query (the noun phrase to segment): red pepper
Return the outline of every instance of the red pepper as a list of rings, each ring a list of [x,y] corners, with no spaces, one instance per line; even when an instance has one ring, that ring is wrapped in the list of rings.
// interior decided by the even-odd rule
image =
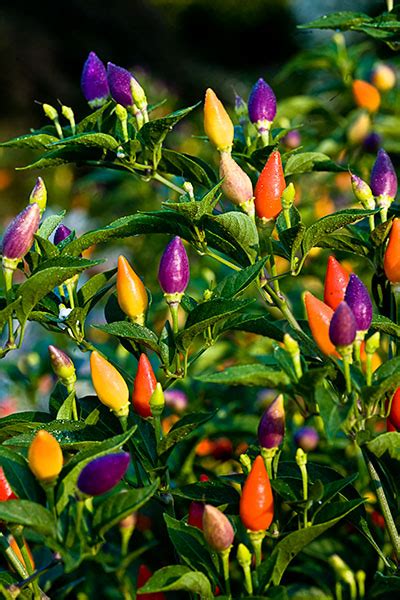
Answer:
[[[270,482],[263,458],[259,454],[256,458],[244,485],[240,502],[240,517],[245,527],[251,531],[263,531],[269,528],[272,522],[274,515],[274,501]]]
[[[348,284],[350,275],[333,256],[329,256],[325,278],[324,295],[324,302],[334,310],[335,310],[344,299],[347,285]]]
[[[134,410],[142,417],[146,418],[151,416],[150,399],[157,385],[157,381],[149,359],[143,352],[139,359],[137,372],[135,377],[132,398]]]
[[[5,475],[4,471],[2,467],[0,467],[0,502],[10,500],[18,498],[17,497],[12,490],[10,485]]]
[[[269,157],[258,179],[254,192],[255,198],[255,206],[257,217],[267,220],[275,218],[282,210],[281,196],[286,186],[282,165],[281,158],[279,151],[273,151]]]
[[[139,589],[151,578],[152,574],[149,568],[145,564],[141,564],[139,568],[137,580],[137,589]],[[158,592],[156,593],[137,593],[137,597],[141,600],[165,600],[165,596],[163,592]]]

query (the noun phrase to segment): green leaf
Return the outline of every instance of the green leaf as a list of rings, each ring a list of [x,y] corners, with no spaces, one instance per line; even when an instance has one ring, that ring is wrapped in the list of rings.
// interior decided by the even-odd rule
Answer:
[[[38,245],[40,249],[43,258],[48,259],[57,257],[59,255],[59,251],[57,247],[51,242],[47,239],[42,237],[35,233],[34,238]]]
[[[51,215],[45,219],[39,228],[37,234],[43,238],[47,239],[63,220],[67,211],[63,210],[59,214]]]
[[[207,214],[211,215],[214,208],[220,197],[220,188],[222,184],[222,180],[208,192],[199,200],[194,200],[178,202],[166,202],[162,204],[168,209],[171,209],[186,216],[191,221],[196,222],[200,221],[203,216]]]
[[[400,577],[393,575],[385,575],[377,571],[374,576],[374,582],[370,588],[368,592],[368,600],[387,600],[393,598],[398,591],[400,594]]]
[[[0,520],[12,524],[19,524],[32,529],[37,532],[46,536],[55,537],[56,533],[56,524],[53,516],[49,510],[34,502],[27,500],[7,500],[9,501],[0,503]]]
[[[104,112],[109,112],[110,109],[114,109],[115,104],[111,100],[98,109],[92,112],[79,122],[76,127],[77,133],[81,133],[88,130],[92,130],[99,126],[104,116]]]
[[[305,255],[327,235],[339,229],[376,213],[376,210],[346,209],[324,217],[320,219],[308,228],[305,232],[302,244],[303,253]]]
[[[197,107],[198,107],[200,103],[198,103],[190,107],[178,110],[164,117],[150,121],[144,124],[140,131],[139,136],[147,148],[152,149],[163,142],[167,135],[179,121],[187,115]]]
[[[214,596],[212,592],[209,580],[202,572],[194,571],[184,566],[176,565],[165,567],[155,572],[152,576],[138,591],[140,593],[154,593],[164,591],[166,592],[179,590],[183,590],[197,594],[204,600],[213,600]]]
[[[92,266],[98,265],[101,261],[93,261],[81,258],[77,258],[65,256],[47,260],[40,265],[40,270],[38,270],[18,288],[17,293],[21,300],[20,304],[17,307],[16,313],[19,320],[23,322],[27,319],[32,309],[37,305],[40,300],[56,287],[68,279]]]
[[[251,284],[257,277],[265,265],[267,258],[263,258],[255,263],[238,271],[224,278],[213,290],[213,295],[222,298],[226,298],[228,299],[233,298],[238,294],[242,292],[250,286]]]
[[[46,148],[60,139],[56,137],[47,133],[35,132],[30,134],[26,134],[0,143],[0,146],[5,147],[23,148],[40,149]]]
[[[210,413],[191,413],[184,416],[176,423],[174,425],[166,436],[161,441],[158,447],[158,452],[159,456],[165,455],[169,450],[173,449],[176,444],[187,439],[190,434],[201,425],[211,419],[215,416],[215,411]]]
[[[75,390],[73,390],[67,397],[59,409],[57,413],[56,420],[71,420],[73,412],[73,407],[75,400]]]
[[[116,494],[109,497],[96,508],[93,519],[93,527],[98,535],[103,535],[112,527],[128,515],[136,511],[142,506],[155,494],[158,489],[160,481],[157,479],[150,485],[143,488],[134,489]]]
[[[84,466],[94,459],[111,453],[117,451],[122,448],[124,444],[128,441],[136,430],[136,425],[124,433],[101,442],[93,443],[88,449],[78,453],[64,468],[61,474],[62,478],[57,486],[56,503],[57,512],[61,513],[68,504],[71,496],[74,496],[79,475]]]
[[[222,477],[204,482],[198,482],[186,485],[172,491],[173,495],[187,500],[198,501],[210,503],[216,506],[227,505],[237,507],[240,499],[240,496],[236,489],[228,482],[224,482]]]
[[[218,215],[204,216],[204,223],[206,230],[208,243],[228,255],[238,259],[240,262],[253,263],[257,255],[258,243],[258,234],[256,226],[253,220],[248,215],[238,211],[232,211]]]
[[[322,171],[334,171],[338,172],[343,171],[347,171],[347,168],[338,165],[331,160],[329,156],[320,152],[302,152],[291,155],[286,162],[284,169],[285,176],[310,172],[315,170]]]
[[[193,183],[197,183],[207,188],[211,187],[216,181],[216,176],[214,172],[207,162],[198,157],[164,148],[162,151],[162,156],[158,166],[158,170],[163,173],[177,175]]]
[[[267,387],[282,390],[286,389],[290,382],[289,377],[282,371],[273,369],[264,365],[258,364],[249,364],[247,365],[240,365],[229,367],[220,372],[216,372],[204,373],[195,377],[195,379],[206,383],[211,383],[229,385],[242,385]]]
[[[341,12],[332,13],[328,15],[325,15],[319,18],[304,24],[298,26],[299,29],[308,29],[312,28],[323,29],[333,29],[346,30],[359,25],[373,21],[366,13],[347,11],[339,11]]]
[[[374,329],[392,336],[395,337],[400,337],[400,327],[390,319],[382,315],[373,315],[371,326]]]
[[[376,457],[381,458],[384,453],[387,452],[389,453],[390,457],[396,460],[400,460],[400,433],[396,432],[388,432],[379,435],[374,439],[366,444],[368,449],[373,453]]]
[[[201,333],[206,331],[210,327],[222,321],[234,313],[239,311],[250,305],[254,301],[250,300],[235,300],[213,299],[212,300],[202,303],[197,306],[190,312],[186,322],[185,329],[177,335],[176,343],[183,351],[187,350],[196,336]]]
[[[83,306],[95,297],[98,297],[99,293],[104,290],[108,292],[109,286],[107,285],[109,281],[117,272],[117,267],[109,270],[98,273],[93,276],[78,290],[77,295],[79,305]]]
[[[253,333],[270,338],[277,341],[282,341],[284,333],[277,325],[277,321],[273,320],[271,316],[262,316],[251,314],[242,314],[228,319],[223,325],[223,330],[233,330],[244,331]]]
[[[321,417],[324,423],[324,428],[328,441],[332,441],[336,438],[338,433],[348,414],[352,407],[350,401],[345,404],[340,404],[338,400],[337,395],[333,388],[324,381],[320,381],[315,387],[315,401],[318,405]]]
[[[119,321],[113,323],[102,325],[92,325],[97,329],[118,337],[128,339],[145,346],[158,353],[159,351],[158,339],[155,333],[146,327],[127,321]]]
[[[87,446],[100,439],[101,433],[99,430],[86,426],[85,423],[77,421],[56,420],[48,423],[38,424],[29,424],[27,432],[15,436],[10,439],[6,439],[3,445],[27,448],[31,443],[35,435],[39,429],[43,429],[49,432],[55,437],[62,447],[68,450],[78,449]]]
[[[7,448],[0,446],[0,464],[4,471],[6,478],[15,494],[21,499],[30,500],[36,502],[41,502],[43,494],[41,490],[28,466],[27,461],[21,455],[14,452]]]
[[[170,538],[180,559],[187,565],[195,570],[201,571],[213,580],[214,584],[218,584],[218,557],[216,553],[212,551],[210,553],[202,532],[197,528],[177,520],[164,513],[164,518]]]
[[[282,577],[288,566],[293,559],[302,549],[327,530],[333,526],[355,509],[364,503],[364,499],[360,499],[347,502],[339,503],[342,507],[341,511],[333,518],[329,521],[308,527],[291,533],[285,537],[282,541],[278,542],[271,554],[270,558],[263,562],[257,570],[260,590],[264,589],[267,584],[279,585]]]
[[[76,135],[68,137],[58,140],[53,145],[55,146],[80,145],[88,147],[99,147],[108,150],[112,151],[116,151],[120,144],[115,138],[110,135],[103,133],[80,133]]]

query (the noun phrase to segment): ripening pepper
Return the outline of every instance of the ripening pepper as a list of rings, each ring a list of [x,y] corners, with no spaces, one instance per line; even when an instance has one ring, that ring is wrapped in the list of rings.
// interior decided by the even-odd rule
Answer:
[[[54,244],[57,245],[63,241],[70,236],[72,232],[68,227],[63,224],[60,224],[57,228],[54,234]]]
[[[371,82],[379,91],[384,92],[388,91],[394,88],[396,84],[396,72],[391,66],[384,63],[379,63],[374,66],[371,75]]]
[[[276,448],[282,443],[285,429],[285,412],[284,407],[283,396],[281,393],[267,408],[261,418],[258,428],[258,439],[259,443],[262,448]]]
[[[148,296],[144,284],[132,268],[126,258],[121,255],[118,259],[118,266],[116,287],[117,289],[117,297],[120,308],[131,320],[140,324],[144,324],[145,315],[148,305]]]
[[[116,368],[104,358],[96,351],[92,351],[90,358],[90,366],[93,385],[100,402],[106,406],[118,416],[126,416],[129,411],[129,391],[126,382]]]
[[[400,284],[400,219],[396,217],[393,221],[389,236],[389,240],[384,257],[384,264],[383,264],[386,277],[393,284]]]
[[[212,549],[218,552],[222,552],[227,549],[232,545],[234,538],[234,531],[231,523],[224,513],[217,508],[208,504],[206,504],[204,508],[203,519],[203,530],[204,538]]]
[[[373,154],[377,153],[382,142],[382,138],[380,134],[374,131],[373,131],[366,136],[363,142],[363,150],[369,153]]]
[[[389,156],[384,149],[380,148],[371,172],[370,186],[373,194],[378,200],[379,205],[379,199],[389,198],[390,203],[396,197],[398,184],[396,172]]]
[[[325,354],[329,355],[336,354],[336,350],[329,337],[329,327],[333,314],[333,310],[327,305],[314,296],[309,292],[304,293],[304,299],[308,321],[314,341],[315,341],[319,349]]]
[[[294,436],[294,440],[297,446],[301,448],[305,452],[309,452],[315,449],[319,442],[319,436],[317,431],[313,427],[305,426],[296,431]]]
[[[5,475],[3,468],[0,465],[0,502],[1,502],[9,500],[16,499],[17,497],[12,490],[10,485]]]
[[[152,573],[146,565],[142,564],[139,567],[136,586],[138,590],[152,577]],[[163,592],[147,593],[143,593],[137,592],[136,595],[139,600],[165,600],[165,596]]]
[[[204,108],[204,126],[205,132],[211,143],[220,151],[226,151],[230,152],[233,143],[234,133],[234,126],[229,116],[222,103],[211,88],[206,89]]]
[[[372,191],[370,187],[366,182],[356,175],[352,173],[351,176],[352,189],[355,197],[366,209],[375,209],[375,202],[374,197]]]
[[[34,240],[34,235],[38,229],[40,218],[40,210],[39,206],[36,202],[29,205],[15,217],[15,218],[8,226],[3,237],[2,246],[3,264],[7,267],[9,262],[17,264],[27,253],[30,249]]]
[[[370,296],[366,287],[362,281],[355,274],[351,274],[346,290],[345,296],[345,300],[350,308],[356,320],[357,331],[367,331],[371,325],[372,317],[372,302]]]
[[[272,522],[274,515],[274,501],[270,482],[263,458],[259,454],[254,461],[250,472],[245,482],[242,492],[239,510],[241,519],[245,527],[251,531],[263,531],[269,528]]]
[[[271,87],[260,77],[251,90],[248,102],[248,108],[249,118],[252,123],[256,125],[258,132],[261,133],[266,130],[269,130],[276,115],[277,106],[276,105],[276,97]]]
[[[188,519],[188,524],[199,529],[203,530],[203,522],[204,506],[205,508],[204,502],[192,501],[189,506]]]
[[[279,151],[273,151],[270,155],[259,177],[254,191],[255,199],[255,208],[257,216],[262,219],[267,220],[273,219],[281,212],[282,208],[281,197],[286,187],[282,165],[281,157]]]
[[[346,301],[344,301],[339,304],[332,317],[329,328],[329,336],[332,343],[336,347],[345,347],[351,345],[356,338],[357,328],[356,320],[352,311]]]
[[[60,380],[67,381],[76,380],[75,368],[73,363],[66,353],[52,345],[48,345],[48,349],[51,365],[54,372]]]
[[[36,202],[38,204],[40,211],[41,216],[45,210],[47,202],[47,190],[44,182],[42,178],[38,177],[36,181],[35,185],[30,195],[29,202],[31,204]]]
[[[370,131],[371,125],[371,119],[368,113],[363,110],[350,125],[347,130],[347,138],[351,145],[357,145],[361,144]]]
[[[150,417],[152,415],[150,405],[150,400],[155,389],[156,389],[157,381],[151,364],[147,356],[143,352],[139,359],[137,372],[134,381],[132,399],[134,411],[144,418]]]
[[[167,406],[179,413],[184,411],[188,404],[188,398],[186,394],[183,390],[177,389],[166,389],[164,393],[165,402]]]
[[[158,280],[168,303],[179,302],[188,284],[190,275],[190,270],[188,258],[185,248],[180,237],[176,235],[168,244],[165,249],[161,258],[158,273]]]
[[[117,485],[121,480],[125,474],[128,468],[130,459],[130,455],[125,452],[119,452],[98,457],[85,465],[78,478],[77,487],[81,492],[90,496],[97,496],[106,493]]]
[[[377,111],[379,108],[381,100],[380,94],[376,87],[365,81],[361,80],[354,80],[352,85],[352,89],[354,100],[357,106],[365,109],[372,113]]]
[[[13,535],[9,535],[8,538],[9,545],[16,555],[18,559],[22,564],[23,566],[27,567],[25,560],[23,556],[20,548],[15,539]],[[30,548],[27,542],[24,539],[24,545],[28,554],[30,561],[30,565],[31,569],[35,570],[35,562]],[[11,569],[14,570],[14,569],[10,562]]]
[[[324,301],[331,309],[335,310],[340,303],[344,300],[344,298],[350,275],[333,256],[329,256],[326,270],[324,286]]]
[[[289,149],[294,149],[301,145],[301,135],[299,131],[297,130],[290,130],[282,139],[282,143]]]
[[[400,386],[395,392],[392,398],[390,410],[388,417],[388,419],[395,430],[400,430]]]
[[[102,106],[108,99],[110,92],[107,77],[107,73],[103,63],[93,51],[91,51],[84,65],[81,78],[81,88],[84,96],[91,108],[97,108]]]
[[[29,447],[28,454],[28,461],[30,469],[38,480],[44,483],[53,481],[57,478],[63,466],[63,457],[60,445],[54,436],[44,430],[39,430],[36,434],[32,442]]]
[[[246,208],[246,203],[249,203],[253,198],[253,186],[250,178],[233,159],[230,153],[226,152],[221,152],[220,159],[219,173],[220,177],[223,181],[221,189],[225,196],[235,205]],[[252,214],[254,214],[254,204],[252,203]]]

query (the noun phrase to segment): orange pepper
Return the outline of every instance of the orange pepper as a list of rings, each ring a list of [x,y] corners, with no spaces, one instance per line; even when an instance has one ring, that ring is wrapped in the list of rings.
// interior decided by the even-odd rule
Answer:
[[[324,302],[334,310],[337,308],[340,303],[344,300],[346,288],[349,281],[349,274],[333,256],[329,256],[325,278],[324,293]]]
[[[263,459],[260,455],[256,457],[251,470],[245,482],[242,492],[239,510],[241,519],[245,527],[251,531],[262,531],[268,529],[272,522],[274,515],[274,503],[272,491],[269,479]]]
[[[93,351],[90,357],[90,363],[92,382],[100,402],[109,408],[119,416],[126,416],[129,408],[129,391],[126,382],[116,368],[104,358],[96,351]]]
[[[257,217],[268,220],[276,217],[282,210],[281,196],[286,186],[282,165],[281,158],[279,151],[273,151],[269,157],[259,177],[254,191],[255,199],[255,206]]]
[[[4,471],[2,467],[0,467],[0,502],[9,500],[14,499],[18,498],[17,497],[12,490],[10,485],[5,475]]]
[[[400,219],[396,217],[393,221],[389,236],[389,242],[384,255],[384,270],[387,278],[391,283],[400,284]]]
[[[137,372],[135,377],[132,398],[134,410],[142,417],[146,418],[151,416],[150,399],[157,385],[157,381],[149,359],[143,352],[139,359]]]
[[[304,300],[309,324],[313,338],[319,348],[326,355],[337,354],[335,347],[330,340],[329,333],[329,325],[334,311],[326,304],[314,296],[309,292],[305,292],[304,296]]]
[[[233,143],[234,133],[234,126],[228,114],[223,105],[211,88],[206,89],[204,108],[204,126],[205,132],[212,144],[220,151],[230,151]]]
[[[11,534],[8,538],[8,541],[12,549],[21,563],[26,567],[27,567],[26,563],[22,554],[21,550],[18,545],[15,539]],[[25,540],[24,542],[30,561],[33,571],[35,568],[35,564],[33,556],[28,544]]]
[[[400,386],[394,394],[392,399],[390,411],[388,418],[391,424],[396,430],[400,430]]]
[[[126,258],[121,255],[118,259],[118,263],[117,280],[116,285],[118,302],[121,309],[130,319],[140,324],[144,324],[145,313],[148,306],[148,298],[145,286],[141,280],[132,268]]]
[[[367,109],[370,113],[376,112],[379,108],[381,100],[380,94],[376,87],[365,81],[361,80],[354,80],[352,85],[352,89],[353,95],[355,102],[358,107]]]
[[[28,461],[30,469],[38,480],[44,482],[49,482],[57,478],[63,466],[63,455],[60,445],[53,435],[44,430],[39,430],[36,434],[32,442],[29,447],[28,454]]]

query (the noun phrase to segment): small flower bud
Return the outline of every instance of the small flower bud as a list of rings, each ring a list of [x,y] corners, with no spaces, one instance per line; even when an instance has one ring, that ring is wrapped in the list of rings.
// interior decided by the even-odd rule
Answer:
[[[204,508],[203,521],[203,531],[205,539],[212,549],[218,552],[221,552],[227,549],[232,545],[234,538],[234,531],[230,521],[220,510],[210,505],[206,504]]]
[[[239,206],[247,202],[253,198],[253,188],[251,180],[248,176],[235,161],[229,152],[221,152],[220,159],[220,165],[219,172],[220,178],[224,180],[222,184],[221,189],[226,197],[234,204]]]
[[[176,236],[169,243],[166,247],[160,261],[158,276],[159,283],[168,301],[174,302],[178,301],[184,292],[188,284],[190,275],[189,263],[186,251],[180,237]]]
[[[391,160],[388,154],[381,148],[378,152],[377,157],[372,169],[370,184],[373,195],[378,198],[378,205],[379,203],[379,198],[385,197],[393,201],[397,193],[397,176]]]
[[[126,121],[127,117],[127,113],[128,115],[126,108],[120,104],[117,104],[115,108],[115,112],[117,116],[117,118],[121,121]]]
[[[259,443],[262,448],[274,448],[279,446],[283,440],[285,428],[285,414],[284,407],[283,396],[281,393],[270,405],[265,411],[260,421],[258,429],[258,439]]]
[[[97,496],[107,492],[116,486],[121,480],[125,474],[128,468],[130,459],[130,455],[125,452],[120,452],[99,457],[88,463],[83,469],[78,477],[77,486],[81,492],[90,496]]]
[[[295,458],[297,465],[301,467],[306,465],[307,463],[307,455],[305,451],[300,447],[298,447]]]
[[[118,525],[120,530],[128,530],[132,532],[133,532],[137,522],[137,514],[138,513],[134,512],[129,515],[120,521]]]
[[[63,241],[68,237],[71,235],[72,231],[66,226],[62,224],[60,224],[57,228],[54,235],[54,244],[57,245]]]
[[[136,104],[139,109],[143,111],[147,109],[148,104],[146,95],[142,87],[136,79],[132,75],[130,83],[131,91],[134,103]]]
[[[356,175],[352,173],[351,176],[352,189],[355,197],[366,209],[375,209],[375,201],[370,186],[366,182]]]
[[[372,303],[367,288],[359,278],[355,274],[351,274],[349,282],[346,289],[345,300],[350,308],[355,318],[358,331],[367,331],[371,325],[372,317]]]
[[[239,563],[239,564],[242,568],[249,567],[251,566],[252,558],[251,552],[248,549],[243,543],[240,543],[238,547],[237,554],[237,559]]]
[[[337,347],[350,346],[354,341],[356,336],[357,328],[356,320],[352,311],[347,302],[344,301],[339,304],[332,317],[329,328],[329,336],[332,343]]]
[[[36,434],[32,442],[29,447],[28,454],[28,461],[30,469],[38,480],[45,483],[50,482],[56,479],[61,471],[63,464],[63,457],[61,448],[59,443],[51,434],[44,430],[39,430]]]
[[[271,87],[261,78],[260,78],[253,87],[251,91],[248,103],[248,109],[250,121],[256,125],[260,134],[264,130],[269,130],[270,126],[276,115],[276,97]]]
[[[56,109],[52,106],[46,103],[45,102],[42,106],[43,110],[45,114],[49,119],[53,121],[58,120],[58,113]]]
[[[30,204],[37,203],[39,207],[40,211],[40,216],[42,215],[46,207],[47,201],[47,190],[43,180],[41,177],[38,177],[36,181],[35,185],[30,195],[29,202]]]
[[[2,248],[3,262],[7,259],[18,261],[24,257],[28,252],[33,244],[34,236],[38,228],[40,219],[40,210],[39,206],[36,202],[29,205],[15,217],[15,219],[10,223],[5,232],[3,237]]]
[[[63,381],[68,383],[76,380],[75,368],[73,363],[71,359],[61,350],[52,345],[49,345],[48,350],[52,368],[55,374]]]
[[[287,332],[284,336],[283,340],[286,351],[293,357],[299,354],[300,350],[298,342],[290,336]]]
[[[294,201],[296,193],[296,191],[293,183],[292,182],[283,190],[281,198],[282,208],[288,210],[293,206]]]
[[[98,108],[104,105],[108,98],[110,93],[107,78],[107,73],[103,63],[94,52],[90,52],[87,60],[84,65],[81,78],[81,88],[86,100],[91,108]]]
[[[319,436],[317,432],[313,427],[306,426],[301,428],[295,433],[294,438],[296,445],[300,448],[305,452],[309,452],[314,450],[317,446],[319,442]]]
[[[378,331],[371,336],[366,340],[365,345],[365,350],[367,354],[373,354],[379,349],[380,345],[380,332]]]
[[[157,416],[161,415],[164,409],[165,405],[165,400],[163,391],[161,383],[157,382],[156,386],[150,398],[149,403],[151,412],[153,416]]]

